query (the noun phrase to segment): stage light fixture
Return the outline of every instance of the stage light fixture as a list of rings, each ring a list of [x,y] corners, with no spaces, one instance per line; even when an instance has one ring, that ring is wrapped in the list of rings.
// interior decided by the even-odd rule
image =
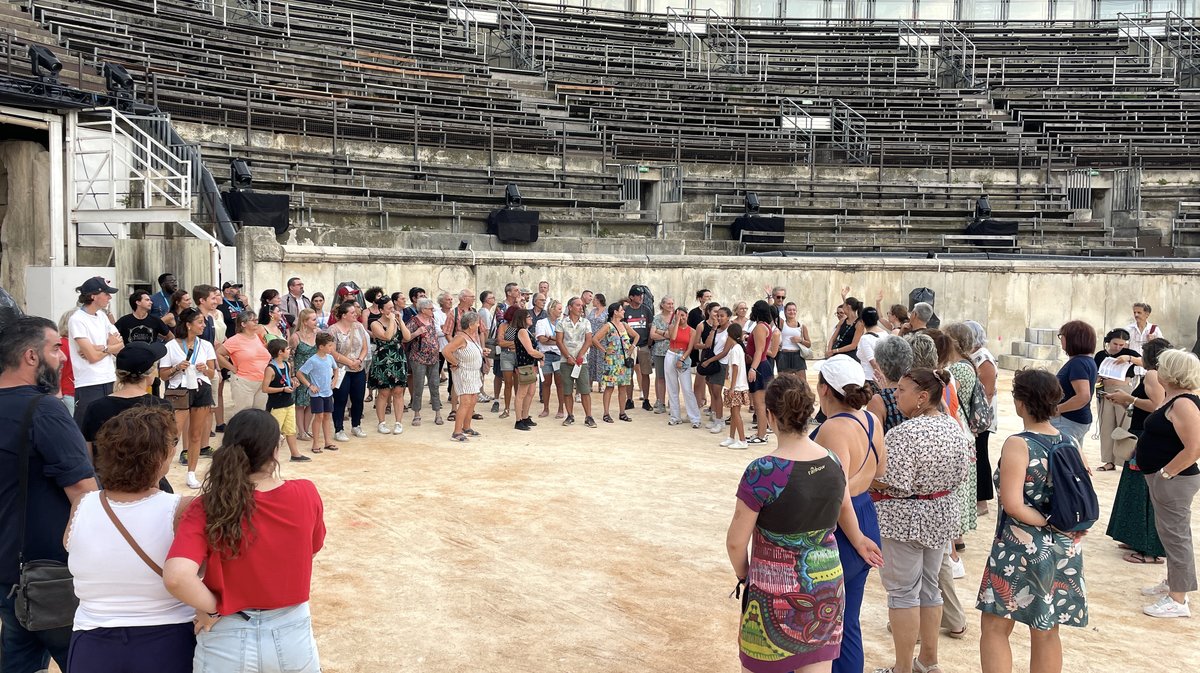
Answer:
[[[508,184],[505,189],[505,204],[506,208],[512,208],[521,207],[522,203],[522,198],[518,186],[515,184]]]
[[[234,189],[247,189],[251,188],[253,178],[252,173],[246,161],[242,159],[233,159],[230,166],[231,174],[231,183]]]
[[[758,214],[760,210],[760,204],[756,192],[746,192],[744,199],[745,214]]]
[[[133,98],[135,89],[135,83],[132,77],[124,67],[119,64],[113,63],[105,63],[103,66],[103,73],[108,93],[113,96],[119,98]]]
[[[62,69],[62,63],[49,48],[42,45],[32,44],[27,47],[31,64],[32,74],[41,80],[52,83],[57,83],[59,74]]]

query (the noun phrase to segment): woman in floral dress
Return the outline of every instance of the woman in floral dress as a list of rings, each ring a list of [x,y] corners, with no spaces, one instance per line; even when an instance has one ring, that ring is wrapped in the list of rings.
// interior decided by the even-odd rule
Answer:
[[[380,434],[401,434],[403,430],[403,394],[408,382],[408,364],[404,344],[412,339],[412,335],[390,297],[382,294],[374,303],[379,312],[368,316],[367,325],[376,352],[369,365],[368,388],[376,393],[374,402],[378,425],[377,429]],[[386,424],[386,414],[389,403],[392,408],[394,424],[390,427]]]
[[[592,304],[585,316],[591,324],[591,333],[594,334],[600,330],[608,320],[606,298],[602,293],[598,293],[593,296]],[[603,389],[603,376],[605,372],[605,357],[603,351],[598,348],[590,348],[587,354],[590,381],[599,383]]]
[[[294,359],[292,371],[298,371],[303,364],[316,353],[315,337],[318,327],[317,313],[312,309],[304,309],[299,313],[296,323],[296,328],[288,338]],[[305,440],[311,438],[310,432],[312,419],[310,390],[305,386],[296,386],[294,392],[294,401],[297,413],[298,439]]]
[[[1045,514],[1052,492],[1047,467],[1050,448],[1073,441],[1050,423],[1063,394],[1056,376],[1043,370],[1025,370],[1017,373],[1012,383],[1016,412],[1023,420],[1025,432],[1006,439],[994,479],[999,496],[998,529],[984,572],[976,606],[982,613],[980,650],[984,673],[1006,673],[1011,670],[1012,652],[1008,641],[1016,621],[1029,625],[1032,660],[1045,670],[1061,670],[1062,654],[1058,626],[1087,626],[1088,617],[1080,536],[1063,533],[1049,526]]]
[[[632,385],[633,372],[626,362],[627,358],[636,358],[636,335],[624,323],[624,306],[617,302],[610,305],[607,310],[607,320],[593,336],[593,345],[604,354],[605,364],[602,377],[604,414],[603,422],[614,423],[609,411],[613,389],[617,389],[619,416],[620,420],[628,422],[632,420],[624,411],[625,407],[627,386]]]

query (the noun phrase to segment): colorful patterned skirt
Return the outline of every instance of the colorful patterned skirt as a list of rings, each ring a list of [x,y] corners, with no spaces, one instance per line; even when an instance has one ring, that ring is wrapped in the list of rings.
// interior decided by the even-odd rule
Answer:
[[[842,570],[837,543],[832,529],[787,535],[776,534],[756,528],[752,545],[748,581],[743,597],[741,625],[739,635],[740,659],[743,666],[754,673],[785,673],[813,663],[837,659],[841,649],[845,595]]]

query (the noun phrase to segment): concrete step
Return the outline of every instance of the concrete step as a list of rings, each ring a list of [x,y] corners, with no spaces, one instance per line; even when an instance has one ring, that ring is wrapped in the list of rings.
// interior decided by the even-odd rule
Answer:
[[[1024,358],[1042,360],[1058,360],[1061,355],[1061,349],[1056,345],[1048,345],[1033,343],[1022,341],[1014,341],[1012,344],[1012,354]]]
[[[1053,346],[1057,345],[1057,338],[1058,330],[1055,328],[1026,328],[1025,333],[1025,341],[1031,344],[1049,345]]]
[[[1001,354],[998,358],[998,364],[1001,369],[1012,371],[1020,371],[1026,369],[1040,369],[1053,372],[1057,370],[1060,366],[1059,362],[1052,360],[1042,360],[1022,357],[1018,355],[1008,354]]]

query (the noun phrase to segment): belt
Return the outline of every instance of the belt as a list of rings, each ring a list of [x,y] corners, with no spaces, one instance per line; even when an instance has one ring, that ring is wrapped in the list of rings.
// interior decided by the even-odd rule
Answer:
[[[950,495],[953,491],[940,491],[927,494],[920,494],[908,496],[893,496],[877,492],[869,492],[873,502],[877,502],[885,500],[932,500],[941,498]]]

